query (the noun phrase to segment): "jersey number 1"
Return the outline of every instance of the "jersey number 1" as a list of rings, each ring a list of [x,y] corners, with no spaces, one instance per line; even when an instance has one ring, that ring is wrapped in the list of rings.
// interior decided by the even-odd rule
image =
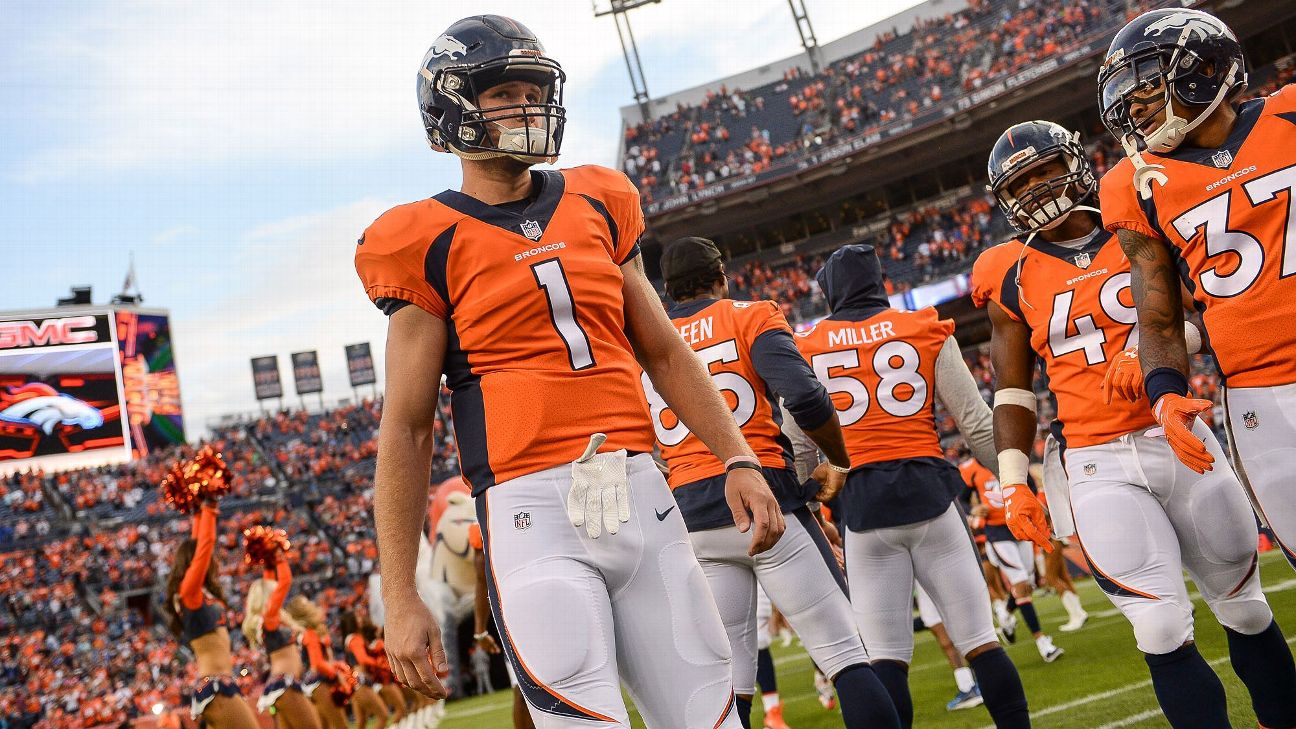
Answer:
[[[560,260],[556,258],[533,264],[531,268],[538,286],[544,291],[552,324],[565,345],[572,370],[581,370],[591,367],[595,364],[588,338],[576,318],[574,304],[569,284]]]

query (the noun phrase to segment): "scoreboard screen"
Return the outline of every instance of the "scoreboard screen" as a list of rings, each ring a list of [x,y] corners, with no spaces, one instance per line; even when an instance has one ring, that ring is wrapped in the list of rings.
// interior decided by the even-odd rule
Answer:
[[[152,450],[184,439],[180,392],[167,315],[164,311],[149,311],[117,307],[100,307],[0,315],[0,471],[40,468],[51,470],[115,462],[141,457]]]

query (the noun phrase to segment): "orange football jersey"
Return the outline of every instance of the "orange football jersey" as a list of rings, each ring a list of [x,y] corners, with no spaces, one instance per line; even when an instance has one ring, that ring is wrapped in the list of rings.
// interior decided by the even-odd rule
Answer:
[[[934,369],[941,347],[954,330],[954,322],[940,319],[934,307],[912,312],[887,309],[862,321],[823,319],[811,329],[795,336],[798,347],[834,401],[853,469],[871,463],[921,457],[943,458],[934,421]]]
[[[746,439],[764,467],[779,469],[793,468],[791,445],[782,432],[778,404],[765,381],[758,374],[751,355],[752,344],[764,332],[782,330],[791,333],[790,327],[777,304],[771,301],[744,302],[720,298],[690,315],[673,318],[673,324],[708,368],[714,382],[729,406]],[[644,373],[642,383],[648,398],[658,442],[669,469],[668,482],[671,489],[725,473],[724,464],[675,416]]]
[[[644,226],[637,190],[623,174],[602,167],[587,166],[558,171],[532,171],[539,192],[527,206],[490,206],[454,190],[429,199],[393,208],[368,227],[356,251],[356,267],[369,297],[388,313],[409,302],[448,322],[449,340],[444,369],[452,399],[455,433],[463,474],[476,495],[492,485],[574,460],[581,455],[595,431],[609,436],[602,450],[652,451],[653,441],[647,404],[639,384],[640,371],[626,333],[621,266],[639,253],[638,240]]]
[[[1232,133],[1220,149],[1180,148],[1166,155],[1144,154],[1145,162],[1159,166],[1167,181],[1164,185],[1151,184],[1151,199],[1143,200],[1133,184],[1134,166],[1124,159],[1102,178],[1100,196],[1105,226],[1110,230],[1126,229],[1168,241],[1184,282],[1202,313],[1208,341],[1227,384],[1239,387],[1276,386],[1296,382],[1296,240],[1296,92],[1296,86],[1288,85],[1269,97],[1242,103]]]
[[[1010,317],[1029,326],[1031,346],[1040,359],[1054,398],[1065,444],[1073,448],[1103,443],[1155,423],[1145,397],[1134,403],[1115,397],[1109,406],[1101,401],[1101,387],[1109,361],[1127,346],[1136,343],[1137,319],[1130,286],[1130,268],[1116,237],[1101,229],[1087,245],[1074,249],[1056,245],[1036,237],[1022,256],[1022,242],[1014,240],[988,249],[980,255],[973,268],[971,284],[973,303],[979,307],[995,300]],[[1020,281],[1016,278],[1019,255],[1021,259]]]
[[[980,500],[988,509],[985,525],[990,526],[1006,526],[1006,517],[1002,495],[999,491],[999,481],[992,472],[973,458],[968,458],[958,464],[958,470],[968,488],[976,490]]]

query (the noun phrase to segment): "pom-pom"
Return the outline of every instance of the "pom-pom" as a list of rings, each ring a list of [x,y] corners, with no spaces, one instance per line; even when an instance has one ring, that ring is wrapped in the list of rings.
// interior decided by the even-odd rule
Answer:
[[[358,681],[351,668],[345,661],[333,661],[332,665],[336,673],[335,678],[330,688],[331,698],[336,706],[345,707],[350,701],[351,696],[356,688]]]
[[[192,513],[200,508],[202,500],[207,498],[218,499],[229,491],[229,484],[226,478],[227,468],[220,454],[210,446],[204,446],[192,460],[175,463],[164,476],[161,483],[164,499],[181,513]]]
[[[171,467],[162,479],[161,486],[164,500],[180,513],[184,514],[191,513],[198,510],[200,502],[197,491],[186,482],[182,464],[178,463]]]
[[[207,445],[202,447],[193,459],[186,464],[184,469],[186,482],[203,498],[219,498],[229,491],[230,487],[227,478],[227,467],[220,453],[211,446]]]
[[[276,562],[279,552],[287,552],[291,546],[285,531],[261,525],[257,525],[245,529],[243,533],[246,553],[245,559],[248,564],[260,564],[269,566]]]

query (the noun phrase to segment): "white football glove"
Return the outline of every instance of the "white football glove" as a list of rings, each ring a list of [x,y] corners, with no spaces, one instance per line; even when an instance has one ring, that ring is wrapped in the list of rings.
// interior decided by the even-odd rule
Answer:
[[[608,439],[604,433],[594,433],[582,457],[572,463],[572,486],[568,494],[567,507],[571,523],[577,527],[585,526],[588,536],[598,538],[605,529],[610,535],[619,532],[619,524],[630,521],[630,511],[627,466],[627,453],[624,449],[601,454],[596,451]]]

